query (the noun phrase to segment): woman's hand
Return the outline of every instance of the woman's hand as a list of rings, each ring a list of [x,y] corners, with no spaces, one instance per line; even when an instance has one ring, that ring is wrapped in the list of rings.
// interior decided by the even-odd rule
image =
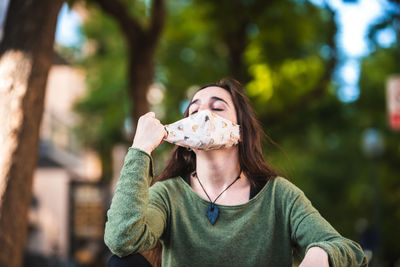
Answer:
[[[133,142],[132,147],[140,149],[144,151],[149,154],[158,146],[162,143],[167,134],[163,126],[158,119],[155,118],[155,112],[148,112],[139,118],[137,125],[136,133]]]
[[[329,267],[329,264],[328,255],[325,250],[319,247],[311,247],[307,252],[303,260],[299,266],[300,267]]]

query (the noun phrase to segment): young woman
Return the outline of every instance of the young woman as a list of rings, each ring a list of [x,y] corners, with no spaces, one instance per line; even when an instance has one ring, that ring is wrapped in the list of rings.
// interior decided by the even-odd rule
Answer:
[[[264,160],[261,145],[263,133],[247,98],[243,93],[240,83],[226,78],[215,84],[204,86],[196,93],[184,114],[189,119],[201,114],[207,122],[211,113],[216,123],[204,131],[214,131],[223,145],[217,148],[213,147],[214,139],[205,139],[203,135],[193,136],[200,139],[200,146],[191,146],[186,135],[182,143],[188,147],[175,146],[164,170],[155,182],[153,176],[151,152],[170,134],[151,111],[139,119],[132,147],[128,151],[114,197],[108,215],[105,232],[105,242],[114,255],[109,262],[109,266],[135,266],[139,260],[150,266],[139,253],[152,249],[159,240],[162,245],[162,266],[292,266],[292,251],[304,256],[300,266],[366,266],[367,262],[362,250],[358,244],[341,236],[314,208],[301,190],[272,170]],[[240,139],[230,143],[232,135],[226,135],[226,121],[233,127],[240,125]],[[200,132],[201,125],[192,126],[191,132]],[[217,125],[218,120],[223,126]]]

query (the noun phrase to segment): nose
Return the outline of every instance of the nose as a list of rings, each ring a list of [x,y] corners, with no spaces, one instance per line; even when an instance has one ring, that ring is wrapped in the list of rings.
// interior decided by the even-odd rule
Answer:
[[[208,105],[206,104],[202,104],[201,106],[200,104],[198,111],[206,110],[210,110],[211,111]]]

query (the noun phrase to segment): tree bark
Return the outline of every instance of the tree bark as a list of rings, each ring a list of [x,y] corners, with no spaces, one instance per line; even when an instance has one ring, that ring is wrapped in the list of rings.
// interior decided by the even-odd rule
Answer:
[[[249,78],[246,71],[245,66],[243,62],[243,57],[246,47],[248,44],[247,36],[246,32],[246,28],[248,24],[248,19],[242,16],[238,18],[238,26],[236,32],[226,33],[224,37],[224,41],[228,48],[229,54],[228,60],[230,74],[236,79],[243,83],[247,82]]]
[[[163,29],[165,18],[165,0],[153,0],[152,5],[150,19],[150,25],[148,29],[144,29],[127,11],[127,8],[118,0],[111,1],[107,0],[96,0],[102,10],[112,16],[119,25],[124,36],[127,41],[129,52],[128,72],[129,90],[129,94],[131,98],[132,108],[131,115],[132,121],[132,125],[135,125],[140,116],[146,113],[150,110],[146,96],[149,88],[153,80],[154,72],[154,54]]]
[[[0,46],[0,164],[0,266],[21,266],[23,257],[27,228],[27,215],[31,199],[32,177],[36,166],[40,124],[43,111],[45,90],[48,72],[52,62],[54,37],[58,13],[63,2],[59,0],[12,0],[9,5],[4,31],[4,37]]]
[[[130,51],[130,56],[128,72],[129,78],[129,91],[133,105],[132,106],[132,125],[136,126],[136,124],[140,116],[146,113],[150,110],[149,104],[147,100],[147,95],[149,87],[153,81],[154,69],[154,50],[150,49],[146,42],[139,45],[133,43],[129,43]]]

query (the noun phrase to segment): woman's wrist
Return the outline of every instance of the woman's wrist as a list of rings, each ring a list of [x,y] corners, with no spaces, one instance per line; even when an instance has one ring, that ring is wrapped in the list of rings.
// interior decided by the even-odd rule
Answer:
[[[151,155],[152,150],[147,147],[142,145],[138,145],[134,143],[131,147],[134,148],[141,150],[145,152],[150,155]]]

